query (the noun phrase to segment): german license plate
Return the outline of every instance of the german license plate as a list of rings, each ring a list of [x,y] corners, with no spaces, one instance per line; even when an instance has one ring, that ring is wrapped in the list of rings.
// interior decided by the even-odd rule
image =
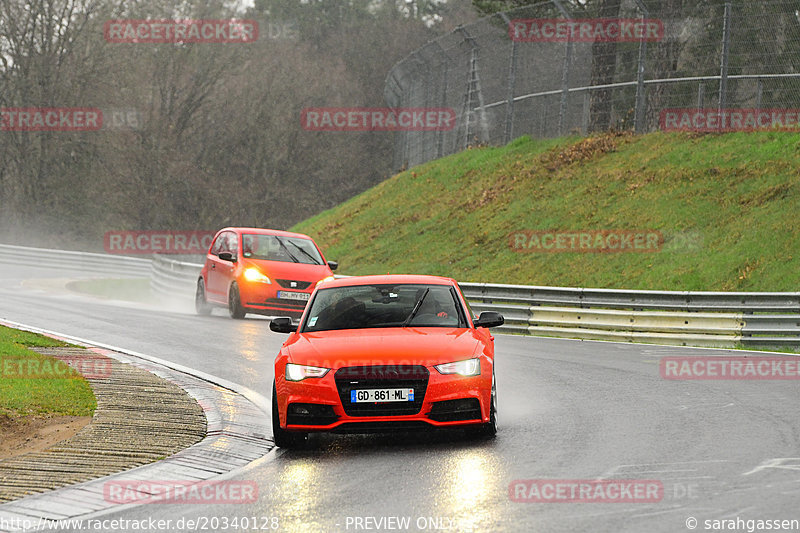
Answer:
[[[277,296],[281,299],[285,299],[306,301],[310,298],[310,294],[306,293],[286,291],[278,291]]]
[[[401,388],[399,389],[377,389],[351,390],[351,403],[386,402],[414,402],[414,388]]]

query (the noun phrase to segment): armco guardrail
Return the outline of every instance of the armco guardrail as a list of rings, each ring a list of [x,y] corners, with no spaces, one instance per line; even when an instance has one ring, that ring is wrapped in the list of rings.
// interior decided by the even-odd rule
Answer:
[[[744,293],[676,291],[644,291],[526,286],[476,283],[460,283],[462,290],[476,313],[487,310],[500,311],[507,322],[498,330],[513,333],[587,339],[717,347],[733,347],[737,345],[772,347],[800,347],[800,293]],[[156,255],[153,264],[151,287],[166,294],[192,296],[201,265],[174,261]]]
[[[192,297],[195,293],[197,280],[202,267],[200,264],[172,260],[157,254],[153,256],[150,274],[150,286],[153,291],[160,294],[178,297]]]
[[[114,255],[27,247],[0,244],[0,263],[15,264],[23,265],[27,267],[38,264],[48,267],[55,267],[111,275],[117,277],[148,277],[151,268],[149,259],[134,258]]]
[[[502,312],[507,322],[501,329],[514,333],[575,338],[721,347],[733,347],[739,344],[754,347],[800,347],[800,293],[756,293],[673,291],[642,291],[602,289],[547,287],[471,283],[460,283],[461,288],[475,313],[487,310]]]
[[[502,312],[506,322],[499,331],[521,334],[681,345],[733,347],[739,344],[751,347],[800,348],[800,292],[749,293],[676,291],[653,291],[527,286],[479,283],[460,283],[462,290],[474,312],[492,310]],[[101,254],[0,245],[0,262],[29,265],[33,263],[125,277],[149,277],[152,290],[158,294],[189,299],[193,297],[201,264],[176,260],[156,254],[151,260]]]

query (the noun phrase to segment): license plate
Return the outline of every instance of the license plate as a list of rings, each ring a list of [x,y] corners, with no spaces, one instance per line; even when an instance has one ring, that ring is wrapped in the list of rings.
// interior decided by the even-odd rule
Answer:
[[[402,388],[400,389],[377,389],[355,390],[351,390],[351,403],[384,402],[414,402],[414,388]]]
[[[281,299],[285,299],[306,301],[310,298],[310,294],[306,293],[285,291],[278,291],[277,296]]]

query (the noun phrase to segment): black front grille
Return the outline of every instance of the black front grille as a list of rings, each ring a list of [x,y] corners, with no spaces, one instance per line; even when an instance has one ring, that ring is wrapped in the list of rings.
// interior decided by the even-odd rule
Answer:
[[[470,420],[481,419],[481,411],[479,399],[473,398],[466,398],[464,399],[448,400],[433,403],[431,411],[426,415],[431,419],[440,422],[463,421]]]
[[[276,279],[276,282],[283,288],[291,289],[304,290],[310,286],[312,282],[294,280]],[[296,285],[292,285],[293,282]]]
[[[429,373],[426,367],[415,365],[385,365],[381,366],[363,366],[347,367],[339,369],[334,376],[341,402],[347,415],[352,416],[394,416],[413,415],[419,413],[424,399],[429,377]],[[375,389],[379,388],[414,388],[414,402],[400,402],[351,403],[351,390]]]
[[[295,300],[274,298],[270,298],[262,302],[248,302],[249,305],[267,305],[274,306],[291,309],[296,309],[300,311],[304,310],[307,303],[307,301],[301,300]]]
[[[432,430],[435,427],[426,422],[418,421],[392,421],[388,422],[353,422],[341,424],[333,429],[331,432],[345,434],[360,434],[383,433],[408,432],[407,433]]]

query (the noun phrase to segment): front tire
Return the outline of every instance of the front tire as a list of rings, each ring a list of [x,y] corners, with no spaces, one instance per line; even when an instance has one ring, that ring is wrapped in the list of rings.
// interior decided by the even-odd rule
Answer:
[[[205,316],[210,315],[212,308],[208,303],[206,298],[205,287],[203,278],[199,278],[197,284],[195,300],[195,309],[197,314]]]
[[[276,386],[273,382],[272,405],[272,425],[274,442],[277,447],[289,449],[297,448],[304,444],[307,438],[307,434],[287,431],[280,426],[280,420],[277,399]]]
[[[237,283],[233,283],[230,288],[229,293],[229,301],[228,305],[231,318],[236,319],[241,319],[245,317],[246,311],[242,305],[239,291]]]
[[[490,438],[495,438],[497,431],[497,394],[495,377],[493,373],[492,380],[492,384],[490,406],[490,419],[487,423],[479,425],[474,431],[474,435],[477,437]]]

